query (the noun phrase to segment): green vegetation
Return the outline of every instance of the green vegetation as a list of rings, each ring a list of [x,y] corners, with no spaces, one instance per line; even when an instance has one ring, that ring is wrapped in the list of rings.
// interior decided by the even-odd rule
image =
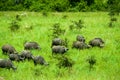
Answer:
[[[52,29],[52,35],[50,35],[54,38],[52,39],[59,37],[59,36],[64,34],[65,30],[63,30],[60,28],[60,24],[58,23],[57,23],[53,25],[51,31]]]
[[[115,9],[114,11],[116,11],[120,12],[119,10],[120,8],[120,1],[118,0],[0,0],[0,11],[36,11],[34,12],[44,11],[42,12],[47,11],[45,12],[50,11],[48,12],[53,11],[63,12],[66,11],[70,12],[89,11],[107,11]]]
[[[12,69],[10,70],[0,68],[0,79],[4,77],[4,80],[120,80],[120,27],[120,16],[115,15],[116,18],[117,16],[117,21],[115,22],[114,27],[109,27],[110,17],[107,12],[78,12],[74,13],[66,12],[61,13],[53,12],[48,13],[30,12],[0,12],[0,47],[5,44],[8,43],[14,46],[18,52],[22,51],[24,49],[22,44],[26,41],[35,41],[39,43],[42,49],[40,51],[36,50],[32,50],[33,55],[40,55],[44,57],[45,59],[49,64],[48,66],[44,66],[40,65],[34,66],[33,61],[18,62],[14,62],[15,66],[17,66],[17,70],[15,73]],[[52,55],[51,48],[51,44],[52,36],[48,35],[53,33],[50,31],[51,27],[55,26],[56,23],[59,23],[61,29],[65,31],[63,35],[59,35],[61,39],[66,39],[67,45],[69,49],[69,51],[63,55],[66,58],[63,63],[58,59],[63,58],[60,54],[55,56],[59,58],[53,58]],[[104,48],[100,48],[96,47],[88,49],[82,50],[72,49],[72,42],[76,40],[76,35],[80,34],[84,36],[86,40],[86,44],[87,43],[92,39],[96,37],[98,37],[102,38],[105,42],[105,46]],[[69,27],[72,23],[73,25],[72,21],[79,22],[77,21],[81,20],[85,23],[81,24],[85,26],[86,27],[82,27],[79,32],[79,30],[69,30]],[[11,31],[10,28],[12,20],[13,21],[18,21],[19,25],[19,29],[15,31]],[[0,51],[0,58],[9,58],[5,55],[3,55],[1,49]],[[60,67],[66,63],[66,61],[70,63],[69,64],[65,66],[71,66],[69,67]],[[19,15],[20,19],[16,17],[16,15]],[[26,0],[24,1],[28,1],[30,0]]]

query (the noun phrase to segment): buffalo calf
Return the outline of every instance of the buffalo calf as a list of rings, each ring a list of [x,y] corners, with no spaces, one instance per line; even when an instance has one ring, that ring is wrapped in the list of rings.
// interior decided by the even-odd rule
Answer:
[[[26,42],[24,45],[24,49],[27,50],[36,49],[40,50],[41,49],[38,43],[36,42]]]
[[[20,61],[24,60],[23,56],[22,58],[21,55],[17,54],[9,54],[9,59],[12,61]]]
[[[91,48],[90,47],[90,46],[83,42],[78,41],[74,41],[72,45],[72,48],[81,49]]]
[[[52,53],[59,53],[63,54],[69,50],[69,49],[63,46],[53,46],[52,49]]]
[[[100,38],[94,38],[94,39],[89,41],[89,45],[93,46],[92,47],[96,46],[101,48],[104,47],[104,41]]]
[[[8,44],[4,44],[6,45],[3,45],[1,49],[2,49],[3,54],[7,54],[16,53],[16,51],[14,47]]]
[[[39,64],[44,65],[48,65],[48,64],[42,56],[37,56],[33,58],[34,64],[35,65]]]
[[[21,58],[31,60],[29,59],[33,59],[33,57],[32,53],[28,50],[23,50],[20,54]]]
[[[9,69],[12,68],[14,70],[18,69],[14,66],[14,65],[11,60],[7,59],[0,59],[0,66],[1,68],[5,68]]]

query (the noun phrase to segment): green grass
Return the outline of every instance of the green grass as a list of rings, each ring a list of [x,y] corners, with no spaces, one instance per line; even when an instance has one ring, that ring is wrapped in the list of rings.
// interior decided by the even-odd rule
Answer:
[[[120,16],[117,16],[117,22],[115,23],[113,28],[108,27],[108,22],[109,24],[110,18],[107,12],[93,12],[63,13],[48,13],[48,16],[43,16],[42,13],[30,12],[26,12],[25,11],[26,15],[21,16],[22,21],[20,21],[20,28],[19,30],[15,32],[11,32],[9,28],[10,24],[15,18],[16,14],[20,14],[25,12],[0,12],[0,47],[5,44],[8,43],[14,46],[18,52],[22,51],[24,49],[23,45],[24,41],[35,41],[39,43],[42,49],[40,51],[34,50],[32,51],[33,55],[40,55],[44,57],[46,61],[51,65],[47,66],[43,66],[39,65],[35,66],[34,65],[32,61],[18,62],[14,62],[15,66],[17,66],[17,70],[15,73],[13,70],[9,70],[0,68],[0,77],[4,78],[6,80],[120,80],[120,29],[119,31],[120,25]],[[66,30],[65,34],[60,36],[62,38],[67,38],[69,41],[68,45],[69,51],[64,55],[67,57],[71,59],[74,63],[74,65],[70,68],[60,68],[59,69],[57,65],[59,61],[51,56],[51,47],[50,49],[51,44],[51,40],[52,38],[47,36],[51,33],[50,28],[56,23],[60,23],[61,27]],[[102,48],[96,48],[98,47],[82,50],[72,49],[72,42],[76,40],[76,36],[81,33],[85,38],[87,43],[92,39],[96,37],[98,37],[102,38],[105,42],[105,47],[101,49]],[[80,20],[80,19],[84,21],[84,24],[85,28],[82,28],[81,31],[70,31],[69,29],[69,25],[71,25],[72,21],[76,21]],[[86,61],[86,59],[90,56],[95,56],[96,61],[97,61],[94,67],[90,72],[89,70],[89,65]],[[1,49],[0,51],[0,58],[9,58],[5,55],[3,55]],[[29,30],[25,27],[28,27],[31,26],[34,28],[31,30]],[[64,15],[68,16],[67,17],[63,18]]]

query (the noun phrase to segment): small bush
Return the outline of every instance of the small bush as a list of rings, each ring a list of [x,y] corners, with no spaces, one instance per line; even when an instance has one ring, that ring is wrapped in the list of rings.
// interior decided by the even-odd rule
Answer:
[[[66,15],[63,15],[62,18],[65,19],[69,16]]]
[[[114,17],[115,13],[111,11],[107,14],[112,17],[113,15]]]
[[[70,41],[66,38],[65,38],[62,43],[62,45],[68,47],[68,42]]]
[[[113,17],[112,16],[111,21],[115,22],[113,21],[117,21],[117,18]]]
[[[42,15],[46,17],[48,16],[48,13],[46,12],[42,12]]]
[[[114,25],[112,24],[116,23],[117,19],[118,18],[112,17],[110,18],[109,27],[113,27]]]
[[[59,63],[57,65],[60,67],[58,68],[65,67],[72,67],[73,65],[73,61],[72,60],[67,58],[68,57],[62,57],[59,61]]]
[[[21,21],[21,18],[19,14],[16,15],[16,20]]]
[[[110,21],[108,26],[111,27],[113,27],[113,24],[115,24],[117,20],[117,18],[115,16],[116,14],[117,13],[111,10],[108,15],[110,16]]]
[[[113,27],[113,22],[109,22],[109,27]]]
[[[69,30],[74,30],[74,28],[75,28],[73,24],[69,26]]]
[[[60,24],[59,23],[55,23],[57,24],[54,24],[51,30],[52,30],[52,36],[53,38],[57,38],[59,36],[64,34],[65,32],[65,30],[60,28]]]
[[[78,21],[72,21],[73,24],[69,26],[69,29],[72,30],[78,30],[79,31],[84,27],[83,22],[84,21],[80,20]]]
[[[94,56],[89,56],[87,59],[87,61],[89,65],[89,70],[91,70],[96,63],[96,60]]]
[[[20,28],[20,24],[19,26],[18,21],[15,20],[10,23],[10,27],[9,27],[11,31],[15,31],[19,29]]]

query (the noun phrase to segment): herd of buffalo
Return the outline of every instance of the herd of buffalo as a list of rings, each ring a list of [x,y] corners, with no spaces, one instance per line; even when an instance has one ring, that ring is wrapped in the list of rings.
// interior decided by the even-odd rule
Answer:
[[[8,56],[9,59],[0,59],[0,68],[5,68],[9,69],[12,68],[14,70],[18,69],[14,66],[14,65],[12,61],[23,61],[27,59],[28,60],[33,60],[34,64],[35,65],[39,64],[44,65],[49,65],[42,56],[33,56],[33,55],[30,50],[35,49],[41,50],[39,49],[41,49],[40,45],[36,42],[25,42],[24,45],[24,50],[19,53],[16,50],[12,45],[6,44],[1,47],[2,51],[3,54]],[[89,44],[86,44],[84,36],[80,35],[77,35],[76,37],[76,41],[73,42],[72,47],[73,48],[80,49],[78,50],[85,49],[86,49],[96,46],[101,48],[104,47],[104,41],[100,38],[95,38],[89,41]],[[57,54],[63,54],[69,50],[68,48],[62,45],[63,40],[59,38],[54,38],[51,43],[52,43],[51,46],[52,55],[59,53]]]

